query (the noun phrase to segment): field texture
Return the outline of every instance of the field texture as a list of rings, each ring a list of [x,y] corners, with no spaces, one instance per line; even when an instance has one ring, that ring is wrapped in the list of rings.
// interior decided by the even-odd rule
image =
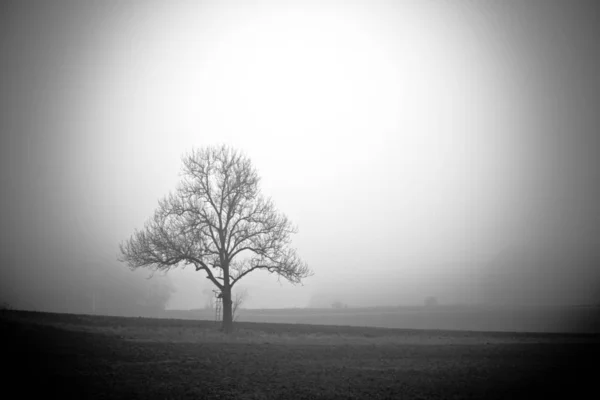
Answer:
[[[0,316],[4,365],[9,369],[3,390],[13,389],[16,397],[42,394],[58,398],[165,399],[370,399],[479,399],[548,398],[552,396],[583,398],[587,390],[595,392],[592,380],[598,377],[597,361],[600,354],[600,337],[596,335],[575,335],[405,330],[349,327],[246,323],[238,323],[234,334],[226,336],[218,332],[214,323],[187,320],[108,317],[9,311]]]
[[[482,306],[449,306],[445,305],[431,308],[420,306],[332,309],[268,309],[264,310],[248,309],[240,309],[238,320],[247,322],[290,323],[338,325],[409,329],[435,329],[485,331],[571,333],[600,333],[600,307],[596,306],[579,307],[539,306],[520,307]],[[186,311],[182,310],[170,310],[165,312],[164,316],[181,319],[214,319],[214,312],[209,310]]]

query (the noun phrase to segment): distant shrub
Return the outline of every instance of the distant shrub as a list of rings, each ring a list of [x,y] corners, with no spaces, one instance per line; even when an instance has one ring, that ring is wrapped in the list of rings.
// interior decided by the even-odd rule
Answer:
[[[343,308],[347,308],[347,305],[339,301],[337,301],[332,304],[332,308],[339,309]]]
[[[437,298],[433,296],[430,296],[425,299],[425,306],[428,307],[436,307],[438,304]]]
[[[4,301],[2,302],[0,302],[0,311],[7,311],[12,310],[12,308],[10,304],[8,302]]]

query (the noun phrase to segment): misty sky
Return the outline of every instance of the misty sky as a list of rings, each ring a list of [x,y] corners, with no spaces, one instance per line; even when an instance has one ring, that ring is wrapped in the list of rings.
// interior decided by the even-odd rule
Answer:
[[[377,2],[157,2],[3,2],[0,6],[0,85],[2,266],[0,288],[4,297],[24,307],[61,309],[53,299],[69,303],[72,292],[114,279],[134,285],[149,274],[132,272],[116,261],[118,246],[151,216],[159,199],[177,186],[182,155],[194,147],[226,143],[246,152],[260,173],[262,190],[300,228],[293,244],[316,274],[297,287],[258,272],[239,284],[248,291],[247,307],[328,306],[335,298],[352,305],[422,304],[424,297],[435,294],[442,303],[478,301],[487,289],[479,283],[490,269],[501,268],[517,273],[532,258],[545,260],[542,267],[530,269],[533,293],[547,282],[571,282],[557,298],[580,303],[599,299],[596,248],[600,248],[598,139],[600,91],[599,11],[589,2],[413,1]],[[208,280],[191,270],[169,272],[176,289],[170,308],[203,307]]]

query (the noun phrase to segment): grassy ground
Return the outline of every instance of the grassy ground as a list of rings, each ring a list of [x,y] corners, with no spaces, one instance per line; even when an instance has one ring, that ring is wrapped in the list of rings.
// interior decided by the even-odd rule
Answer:
[[[318,324],[356,326],[373,326],[387,328],[420,329],[451,329],[455,330],[545,332],[600,333],[600,306],[500,306],[466,305],[460,306],[442,305],[435,307],[412,306],[395,307],[324,309],[273,309],[267,310],[243,309],[239,311],[239,321],[256,322]],[[214,311],[208,310],[186,311],[182,310],[169,310],[164,313],[165,317],[184,319],[214,319]]]
[[[351,327],[239,323],[234,334],[227,336],[218,332],[212,322],[89,316],[9,311],[1,314],[3,364],[11,366],[7,381],[20,397],[38,392],[59,398],[170,399],[184,398],[207,399],[297,399],[323,398],[482,399],[547,397],[561,393],[570,397],[582,397],[596,376],[594,365],[600,355],[600,337],[596,335],[567,335],[401,330]]]

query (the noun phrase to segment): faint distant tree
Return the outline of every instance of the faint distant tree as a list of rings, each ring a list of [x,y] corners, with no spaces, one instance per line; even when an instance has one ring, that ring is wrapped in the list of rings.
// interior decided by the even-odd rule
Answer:
[[[145,304],[148,309],[153,312],[161,312],[165,310],[168,303],[171,297],[172,293],[174,293],[175,289],[171,281],[167,279],[162,279],[159,281],[154,281],[148,289],[148,294],[146,298]]]
[[[347,307],[345,305],[345,304],[340,301],[336,301],[332,304],[332,308],[339,309]]]
[[[425,299],[425,306],[428,307],[436,307],[438,304],[437,298],[433,296],[430,296]]]
[[[233,301],[232,310],[232,317],[234,321],[236,320],[239,315],[237,312],[241,307],[242,304],[244,303],[248,296],[248,293],[246,289],[242,290],[244,291],[238,291],[235,295],[235,297]]]
[[[0,311],[8,311],[12,310],[12,307],[9,302],[3,301],[1,302],[0,303]]]
[[[304,278],[311,276],[312,272],[291,247],[291,235],[298,232],[288,219],[276,209],[271,199],[263,197],[259,190],[259,177],[249,158],[227,145],[194,150],[183,157],[182,179],[175,191],[161,200],[153,216],[141,231],[136,230],[130,238],[120,245],[120,260],[126,263],[133,269],[145,267],[163,271],[179,266],[193,265],[196,271],[203,271],[222,294],[223,302],[222,329],[228,333],[232,331],[233,315],[232,288],[249,273],[258,270],[264,270],[284,278],[293,284],[301,283]]]
[[[213,310],[214,308],[214,303],[215,293],[210,289],[205,289],[203,292],[203,294],[207,296],[207,300],[205,304],[204,308],[208,310]]]

